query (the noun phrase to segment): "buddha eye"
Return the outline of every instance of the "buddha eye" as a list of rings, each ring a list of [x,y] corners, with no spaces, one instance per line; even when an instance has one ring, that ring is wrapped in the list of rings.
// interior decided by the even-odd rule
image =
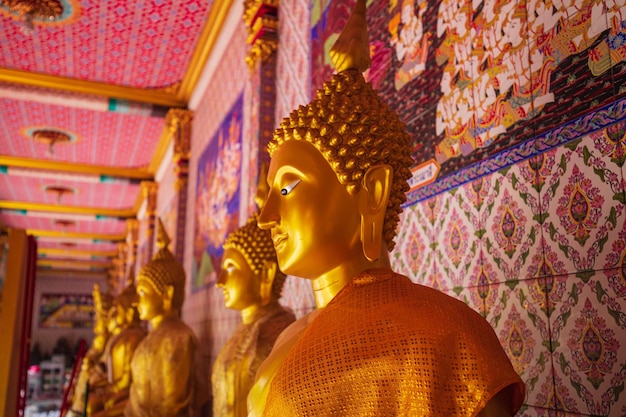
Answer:
[[[230,274],[235,270],[235,266],[231,265],[230,265],[226,267],[226,271]]]
[[[301,179],[298,179],[289,184],[280,190],[282,196],[283,195],[284,196],[289,194],[301,181]]]

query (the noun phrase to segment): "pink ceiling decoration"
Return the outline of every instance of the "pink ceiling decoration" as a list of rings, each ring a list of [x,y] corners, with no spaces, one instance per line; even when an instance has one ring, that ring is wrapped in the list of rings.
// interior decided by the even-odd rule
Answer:
[[[17,201],[44,204],[58,204],[56,194],[44,191],[49,186],[64,186],[76,191],[72,194],[66,194],[61,197],[61,204],[67,206],[116,209],[128,209],[134,206],[140,192],[140,185],[130,183],[89,183],[74,181],[48,180],[44,178],[38,178],[0,174],[0,200]]]
[[[117,243],[105,242],[106,241],[95,243],[78,243],[74,246],[68,246],[63,244],[63,242],[69,242],[61,239],[55,239],[55,240],[39,238],[37,241],[38,249],[58,249],[71,251],[74,250],[82,250],[87,251],[98,252],[102,251],[109,252],[113,251],[117,252],[118,248]]]
[[[171,0],[105,1],[83,0],[72,15],[78,18],[73,23],[71,18],[51,23],[35,22],[35,32],[29,37],[20,32],[20,22],[5,12],[0,15],[0,23],[6,39],[0,43],[0,67],[135,87],[144,88],[166,87],[182,80],[193,51],[212,4],[212,0]]]
[[[164,119],[130,114],[119,114],[31,102],[0,98],[0,132],[6,139],[0,140],[0,155],[9,155],[17,157],[53,160],[57,162],[65,162],[100,165],[123,168],[137,168],[147,166],[155,150],[165,123]],[[43,127],[73,133],[82,139],[71,143],[57,145],[52,156],[47,155],[48,145],[26,137],[22,132]]]
[[[0,221],[7,226],[20,229],[48,230],[72,233],[104,234],[117,235],[126,233],[126,225],[125,221],[116,219],[108,220],[96,220],[88,221],[76,220],[74,224],[70,226],[64,226],[61,224],[57,224],[53,218],[42,217],[20,214],[8,211],[2,211],[0,214]]]

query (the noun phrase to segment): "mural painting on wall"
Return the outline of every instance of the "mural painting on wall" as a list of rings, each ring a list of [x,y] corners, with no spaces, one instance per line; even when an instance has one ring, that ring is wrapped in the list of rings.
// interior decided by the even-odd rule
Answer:
[[[238,226],[240,205],[240,177],[242,158],[242,128],[243,96],[241,95],[224,118],[219,128],[199,158],[196,188],[194,239],[191,290],[194,291],[215,283],[220,269],[221,256],[223,252],[222,245],[228,233]]]
[[[398,111],[414,140],[413,190],[483,161],[587,114],[612,104],[626,93],[622,80],[626,79],[626,16],[617,2],[592,1],[578,2],[571,0],[555,3],[548,0],[520,0],[509,2],[498,0],[368,0],[368,20],[372,65],[366,76],[388,104]],[[333,71],[327,54],[348,18],[354,2],[314,0],[311,26],[312,42],[312,89],[320,88]],[[616,118],[625,117],[622,113],[610,115]],[[416,200],[409,191],[409,203]]]
[[[92,295],[88,294],[59,294],[45,293],[41,295],[40,303],[39,324],[39,328],[93,328],[94,323],[93,318],[94,312]]]

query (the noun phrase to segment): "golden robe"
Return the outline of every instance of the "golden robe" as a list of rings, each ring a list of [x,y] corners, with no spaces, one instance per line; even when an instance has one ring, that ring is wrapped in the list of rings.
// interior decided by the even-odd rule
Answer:
[[[249,323],[241,323],[221,350],[213,366],[212,379],[213,403],[213,415],[217,417],[244,417],[248,415],[246,399],[255,377],[257,369],[269,354],[279,334],[295,320],[295,316],[275,302],[265,306],[261,307]]]
[[[524,384],[513,368],[490,325],[477,313],[462,302],[433,289],[412,283],[408,278],[383,268],[365,271],[348,284],[325,308],[321,309],[301,335],[279,368],[271,383],[264,412],[264,416],[329,416],[333,415],[386,416],[398,415],[413,416],[476,416],[494,395],[505,387],[512,386],[514,391],[512,411],[516,412],[522,404],[525,389]]]
[[[124,411],[125,417],[189,417],[191,409],[195,382],[195,360],[197,341],[193,332],[184,322],[177,318],[167,318],[159,326],[148,334],[137,347],[133,355],[131,363],[132,381],[129,400]]]

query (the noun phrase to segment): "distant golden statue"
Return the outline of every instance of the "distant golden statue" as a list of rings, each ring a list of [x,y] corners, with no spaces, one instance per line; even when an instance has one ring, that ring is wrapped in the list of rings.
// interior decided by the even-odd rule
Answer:
[[[131,360],[135,350],[146,335],[146,331],[141,327],[136,305],[137,292],[134,283],[134,268],[131,268],[128,279],[128,286],[114,299],[113,306],[115,312],[114,319],[121,331],[111,338],[110,347],[106,355],[106,361],[107,377],[106,381],[95,388],[89,398],[89,415],[102,417],[110,415],[120,415],[121,411],[113,410],[115,406],[128,398],[132,378],[131,373]],[[112,410],[108,414],[106,410]]]
[[[247,416],[247,395],[253,383],[257,369],[270,352],[276,339],[283,330],[296,319],[294,315],[283,308],[278,302],[286,276],[278,270],[276,256],[269,231],[258,229],[255,215],[249,219],[247,224],[230,233],[224,244],[224,253],[222,259],[222,270],[216,285],[223,290],[226,307],[241,311],[242,322],[221,350],[214,364],[212,373],[213,415],[217,417],[232,417]]]
[[[295,111],[281,123],[268,147],[271,158],[268,174],[269,192],[258,221],[260,227],[271,231],[280,269],[285,273],[311,280],[318,309],[290,326],[280,337],[272,352],[257,373],[257,379],[248,399],[251,416],[330,416],[334,415],[411,416],[511,416],[518,410],[524,398],[524,384],[514,370],[490,325],[477,313],[460,301],[430,288],[412,283],[408,278],[391,271],[388,253],[394,245],[395,232],[411,173],[411,142],[404,125],[364,79],[361,73],[366,54],[365,0],[358,0],[355,10],[330,56],[339,72],[318,91],[316,99]]]
[[[140,270],[137,280],[137,308],[140,318],[149,322],[152,329],[135,350],[131,363],[132,380],[129,399],[123,414],[128,417],[151,416],[188,417],[191,411],[195,387],[195,356],[198,343],[193,332],[179,317],[185,294],[185,272],[182,266],[168,249],[169,239],[159,218],[158,225],[157,244],[159,249],[151,261]]]
[[[90,347],[83,358],[78,376],[73,390],[70,409],[67,414],[69,416],[83,416],[86,407],[85,400],[85,395],[87,384],[100,379],[105,375],[105,369],[102,363],[103,356],[108,341],[110,337],[109,326],[109,314],[112,302],[112,296],[107,293],[102,293],[98,284],[95,284],[92,292],[94,303],[94,338]]]

